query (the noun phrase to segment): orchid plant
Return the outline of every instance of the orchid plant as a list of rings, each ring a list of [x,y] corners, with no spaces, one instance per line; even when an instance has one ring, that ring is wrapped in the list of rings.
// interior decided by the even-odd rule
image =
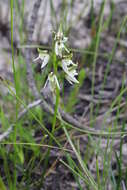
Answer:
[[[76,70],[78,65],[73,62],[72,59],[72,54],[68,48],[66,47],[66,43],[68,39],[69,38],[65,37],[62,31],[62,29],[60,26],[59,29],[57,33],[55,31],[54,34],[54,51],[56,56],[60,62],[60,65],[63,70],[64,71],[66,80],[71,84],[75,83],[79,83],[79,82],[76,78],[76,77],[78,74]],[[53,71],[51,71],[48,76],[48,77],[44,86],[44,88],[48,85],[50,89],[50,90],[55,96],[56,90],[56,88],[60,90],[60,86],[56,75]],[[42,61],[41,68],[42,69],[47,65],[50,59],[50,56],[47,50],[39,50],[39,54],[38,57],[33,61],[38,61],[39,59]]]

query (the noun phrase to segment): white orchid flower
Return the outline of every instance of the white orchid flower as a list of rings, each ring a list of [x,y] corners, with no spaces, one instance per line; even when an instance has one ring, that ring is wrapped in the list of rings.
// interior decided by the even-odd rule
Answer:
[[[62,57],[62,51],[64,50],[69,53],[69,51],[64,44],[66,41],[67,43],[68,38],[66,36],[65,38],[62,31],[59,27],[59,29],[54,38],[55,42],[55,51],[56,55]]]
[[[65,58],[66,59],[62,59],[62,67],[65,73],[68,73],[69,71],[70,66],[72,66],[77,67],[77,63],[76,65],[72,60]]]
[[[47,51],[42,51],[44,52],[40,52],[38,57],[33,60],[36,61],[40,59],[42,60],[42,62],[41,69],[42,69],[47,65],[50,58],[49,53],[48,55]]]
[[[76,70],[77,64],[76,64],[70,59],[66,58],[62,60],[62,67],[64,71],[66,74],[65,76],[67,80],[68,80],[70,84],[77,83],[79,83],[79,81],[74,77],[78,75],[77,71]]]
[[[76,83],[80,83],[79,82],[75,77],[76,76],[79,74],[75,71],[77,70],[72,70],[67,74],[65,76],[66,78],[70,84]]]
[[[64,48],[64,44],[60,42],[56,41],[55,46],[55,51],[56,55],[62,57],[62,51]]]
[[[55,52],[57,56],[62,57],[62,54],[63,50],[64,50],[69,53],[69,51],[66,47],[63,42],[59,41],[56,41],[55,46]]]
[[[67,42],[68,38],[64,36],[62,30],[60,26],[59,29],[57,33],[55,35],[54,40],[56,41],[60,41],[64,43]]]
[[[56,92],[55,91],[57,87],[60,91],[60,86],[58,80],[56,76],[52,71],[48,76],[48,78],[44,86],[44,89],[48,84],[50,89],[52,92]]]

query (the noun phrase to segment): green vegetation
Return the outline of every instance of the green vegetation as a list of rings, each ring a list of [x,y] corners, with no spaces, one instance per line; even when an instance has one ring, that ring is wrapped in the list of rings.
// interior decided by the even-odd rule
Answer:
[[[106,104],[106,108],[102,114],[99,112],[105,100],[102,95],[108,82],[108,76],[115,61],[125,65],[125,62],[119,61],[115,55],[117,49],[120,45],[119,40],[123,37],[127,35],[126,28],[127,20],[127,16],[121,18],[120,26],[115,35],[115,40],[112,46],[112,51],[108,52],[101,51],[100,43],[102,39],[102,33],[107,31],[111,26],[115,8],[115,4],[111,0],[110,14],[105,20],[104,15],[106,0],[102,1],[97,21],[93,15],[94,13],[93,0],[91,0],[91,5],[90,14],[91,24],[90,28],[94,33],[90,44],[87,49],[80,49],[72,48],[69,52],[68,56],[80,54],[80,60],[78,60],[78,71],[77,83],[72,85],[68,83],[66,88],[65,73],[59,69],[62,57],[57,57],[54,48],[54,41],[51,46],[36,44],[26,44],[27,40],[27,33],[24,29],[24,8],[25,1],[23,0],[20,8],[18,4],[18,0],[10,0],[11,20],[10,19],[11,42],[12,66],[13,70],[14,84],[1,77],[1,83],[8,89],[9,93],[2,97],[3,104],[1,105],[0,110],[1,133],[0,136],[0,160],[4,163],[0,165],[0,190],[28,190],[41,189],[45,185],[45,181],[53,175],[63,175],[58,173],[57,167],[62,166],[63,173],[68,171],[72,176],[68,179],[69,183],[74,183],[77,185],[72,189],[89,190],[107,190],[110,184],[110,189],[117,190],[124,190],[123,183],[127,189],[127,169],[124,163],[123,153],[124,139],[127,134],[126,125],[126,118],[121,118],[126,111],[127,104],[126,99],[127,88],[125,84],[126,76],[122,72],[122,84],[115,97],[110,97],[110,101]],[[34,52],[38,47],[41,53],[45,50],[50,54],[51,58],[43,73],[36,72],[36,64],[32,64],[33,58],[31,56],[31,66],[38,92],[42,91],[44,85],[48,75],[52,69],[60,82],[60,90],[56,85],[54,94],[49,99],[41,95],[37,101],[28,85],[27,74],[26,59],[22,51],[28,48]],[[58,23],[57,16],[54,5],[54,1],[49,0],[52,18],[52,24],[53,30],[58,31],[60,25],[62,26],[65,36],[69,36],[74,23],[71,21],[67,23],[67,13],[72,11],[74,0],[69,4],[64,0],[61,1],[61,16],[60,23]],[[102,65],[105,61],[104,73],[102,71],[101,86],[98,96],[98,101],[96,102],[96,93],[95,86],[98,63],[101,59]],[[21,48],[18,49],[18,54],[15,50],[13,38],[14,34],[14,21],[18,23],[18,30],[20,38],[20,42]],[[88,75],[91,76],[91,82],[88,87],[90,96],[89,105],[83,103],[79,96],[81,91],[85,96],[88,92],[85,86],[89,79]],[[81,123],[82,127],[78,126],[62,115],[63,112],[68,115],[72,114],[72,118],[76,118],[77,122]],[[1,140],[2,135],[9,129],[12,131]],[[83,13],[79,14],[75,21],[76,23],[80,19]],[[115,142],[119,145],[119,150],[115,149]],[[115,170],[113,167],[112,157],[115,161]],[[54,97],[55,95],[55,103],[50,102]],[[106,122],[110,117],[112,121],[108,123]],[[92,169],[92,158],[94,161],[94,165]],[[85,110],[84,104],[89,108]],[[83,116],[88,112],[87,118]],[[50,34],[54,37],[54,31]],[[78,110],[83,113],[80,116]],[[77,66],[73,65],[74,71]],[[104,147],[101,145],[104,140]],[[45,105],[48,110],[46,113]]]

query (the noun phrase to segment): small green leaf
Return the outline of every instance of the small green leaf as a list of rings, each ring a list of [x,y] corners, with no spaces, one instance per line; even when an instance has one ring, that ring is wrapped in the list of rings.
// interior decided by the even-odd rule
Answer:
[[[1,177],[0,178],[0,190],[7,190],[3,181]]]
[[[24,162],[24,154],[22,150],[23,149],[19,149],[18,152],[18,154],[21,164],[25,163]]]

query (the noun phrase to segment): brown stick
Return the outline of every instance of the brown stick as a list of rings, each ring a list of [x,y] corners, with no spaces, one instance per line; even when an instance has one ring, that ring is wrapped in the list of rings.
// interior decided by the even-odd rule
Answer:
[[[26,61],[27,71],[27,78],[29,86],[32,92],[32,93],[37,100],[40,96],[36,87],[35,81],[33,76],[31,64],[31,49],[29,48],[27,48],[25,52]],[[28,45],[32,45],[33,38],[34,28],[35,30],[35,25],[37,21],[38,11],[40,7],[41,3],[41,0],[36,0],[34,4],[32,12],[29,23],[28,24],[28,34],[27,43]]]

